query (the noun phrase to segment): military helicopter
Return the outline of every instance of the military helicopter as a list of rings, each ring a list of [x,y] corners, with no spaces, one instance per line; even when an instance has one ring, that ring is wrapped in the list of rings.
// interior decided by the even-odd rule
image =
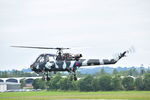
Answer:
[[[43,79],[49,81],[51,79],[49,75],[50,72],[54,72],[54,73],[62,71],[66,71],[69,72],[75,81],[77,80],[77,74],[76,76],[77,69],[83,66],[87,66],[102,65],[114,64],[118,62],[121,58],[126,56],[126,53],[130,52],[128,51],[130,50],[124,51],[125,52],[119,54],[116,58],[110,59],[81,59],[82,55],[83,54],[75,54],[67,53],[63,53],[63,50],[69,49],[71,48],[64,48],[56,47],[58,48],[41,47],[24,46],[10,46],[13,47],[22,48],[26,48],[43,49],[52,49],[57,50],[57,53],[55,54],[43,54],[39,55],[39,56],[31,66],[30,65],[31,70],[38,74],[41,73],[43,74]]]

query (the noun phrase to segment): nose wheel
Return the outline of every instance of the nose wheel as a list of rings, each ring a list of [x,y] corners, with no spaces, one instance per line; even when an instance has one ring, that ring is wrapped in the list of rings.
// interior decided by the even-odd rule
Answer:
[[[50,77],[46,77],[46,80],[49,81],[52,79]]]

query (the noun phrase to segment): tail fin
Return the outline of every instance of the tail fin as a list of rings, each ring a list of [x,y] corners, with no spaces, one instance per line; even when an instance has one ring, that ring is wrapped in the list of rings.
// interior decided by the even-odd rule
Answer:
[[[128,53],[129,54],[136,52],[135,51],[134,47],[132,45],[132,47],[122,53],[119,54],[117,58],[117,61],[124,57],[126,57]]]
[[[125,52],[119,54],[117,61],[124,57],[126,57],[126,55],[127,51],[123,51]]]

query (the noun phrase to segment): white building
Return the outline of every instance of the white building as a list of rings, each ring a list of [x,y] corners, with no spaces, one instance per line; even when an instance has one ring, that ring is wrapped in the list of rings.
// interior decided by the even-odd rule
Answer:
[[[32,87],[32,83],[34,79],[41,78],[43,77],[10,77],[8,78],[0,78],[0,92],[2,92],[11,90],[15,90],[20,89],[20,83],[21,79],[24,79],[27,87]]]
[[[20,83],[16,83],[8,82],[0,82],[0,92],[3,92],[9,90],[13,90],[20,89]]]
[[[7,86],[6,83],[0,82],[0,92],[3,92],[7,90]]]

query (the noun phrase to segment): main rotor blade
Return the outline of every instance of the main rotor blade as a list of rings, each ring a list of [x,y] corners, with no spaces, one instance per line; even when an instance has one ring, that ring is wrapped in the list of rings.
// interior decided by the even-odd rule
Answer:
[[[60,50],[67,49],[71,49],[69,48],[58,48],[60,47],[55,48],[45,47],[38,47],[26,46],[10,46],[12,47],[23,48],[27,48],[40,49],[56,49]]]

